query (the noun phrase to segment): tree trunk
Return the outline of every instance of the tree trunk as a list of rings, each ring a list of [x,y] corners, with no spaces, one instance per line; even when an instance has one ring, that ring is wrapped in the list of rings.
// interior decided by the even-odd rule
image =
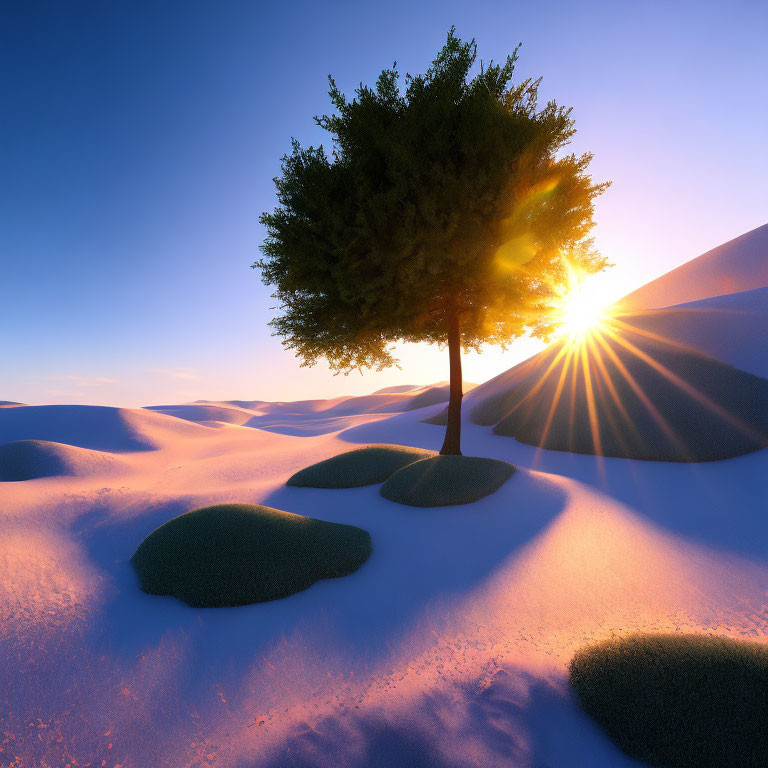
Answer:
[[[461,339],[459,323],[459,316],[455,306],[451,306],[448,313],[448,341],[450,368],[450,378],[448,414],[448,419],[444,442],[440,452],[441,455],[461,455],[460,444],[461,422],[461,406],[463,395],[463,389],[461,355]]]

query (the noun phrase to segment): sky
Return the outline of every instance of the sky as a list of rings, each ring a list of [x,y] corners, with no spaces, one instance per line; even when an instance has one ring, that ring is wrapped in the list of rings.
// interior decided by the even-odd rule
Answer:
[[[453,24],[460,38],[477,40],[479,58],[501,60],[522,41],[517,77],[542,76],[541,97],[572,107],[577,129],[572,150],[593,152],[592,174],[614,184],[597,202],[595,235],[598,247],[615,266],[600,279],[602,293],[615,299],[699,254],[768,221],[768,45],[768,4],[760,0],[701,2],[579,0],[508,2],[243,2],[239,0],[0,1],[0,399],[32,403],[90,403],[133,407],[202,399],[287,400],[367,393],[390,384],[425,384],[448,378],[447,351],[415,345],[400,348],[401,369],[335,377],[324,364],[304,369],[268,327],[275,303],[252,265],[264,236],[258,214],[275,206],[273,178],[293,136],[303,143],[330,143],[311,118],[328,111],[327,76],[331,73],[347,94],[396,60],[401,72],[424,72]],[[503,353],[494,348],[464,357],[465,378],[478,383],[500,373],[539,348],[523,338]]]

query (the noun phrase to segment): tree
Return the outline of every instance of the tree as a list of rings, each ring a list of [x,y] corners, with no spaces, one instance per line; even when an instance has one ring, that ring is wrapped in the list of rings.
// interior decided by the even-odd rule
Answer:
[[[332,136],[333,147],[329,156],[321,146],[304,148],[294,139],[291,153],[282,158],[282,175],[275,180],[279,205],[260,219],[267,232],[258,266],[266,284],[275,286],[281,312],[270,324],[307,366],[324,356],[336,372],[395,364],[391,345],[398,340],[448,345],[450,368],[449,418],[441,454],[460,454],[460,417],[462,396],[461,349],[478,349],[482,343],[505,344],[526,332],[546,339],[553,329],[552,300],[570,272],[593,273],[606,266],[587,237],[593,225],[593,201],[608,185],[594,183],[586,171],[593,156],[562,153],[575,131],[570,111],[551,101],[538,108],[538,79],[512,84],[518,49],[501,66],[491,62],[470,79],[477,44],[461,42],[452,29],[442,50],[424,75],[405,77],[405,90],[400,88],[396,63],[381,73],[374,88],[361,85],[349,101],[329,76],[333,114],[314,118]]]

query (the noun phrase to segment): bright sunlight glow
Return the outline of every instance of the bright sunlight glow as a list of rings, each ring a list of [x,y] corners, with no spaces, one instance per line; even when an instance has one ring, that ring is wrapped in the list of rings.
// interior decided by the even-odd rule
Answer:
[[[555,315],[559,328],[557,332],[557,336],[581,337],[595,329],[600,325],[606,314],[609,302],[600,287],[599,283],[587,277],[582,279],[574,275],[568,290],[555,302]]]

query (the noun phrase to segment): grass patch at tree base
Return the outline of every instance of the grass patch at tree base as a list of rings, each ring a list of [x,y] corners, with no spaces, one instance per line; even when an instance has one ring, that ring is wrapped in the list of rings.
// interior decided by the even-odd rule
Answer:
[[[667,768],[703,768],[729,765],[749,768],[768,765],[768,648],[764,645],[718,637],[676,634],[660,635],[641,634],[607,641],[579,651],[571,662],[570,677],[585,711],[597,720],[621,749],[633,758]]]
[[[433,507],[469,504],[495,492],[515,473],[515,467],[507,462],[487,458],[447,455],[438,455],[412,463],[394,473],[382,486],[381,495],[386,499],[411,506],[422,507]]]
[[[145,539],[131,558],[131,563],[138,574],[144,591],[156,595],[172,595],[194,607],[236,606],[282,598],[305,589],[320,579],[344,576],[357,570],[372,552],[370,536],[367,531],[354,526],[323,521],[264,506],[245,504],[223,504],[197,509],[178,516],[158,528]]]
[[[376,444],[346,452],[309,466],[296,473],[287,481],[287,485],[294,486],[320,488],[350,488],[382,483],[395,472],[416,461],[436,455],[434,451],[398,445],[384,444]]]

